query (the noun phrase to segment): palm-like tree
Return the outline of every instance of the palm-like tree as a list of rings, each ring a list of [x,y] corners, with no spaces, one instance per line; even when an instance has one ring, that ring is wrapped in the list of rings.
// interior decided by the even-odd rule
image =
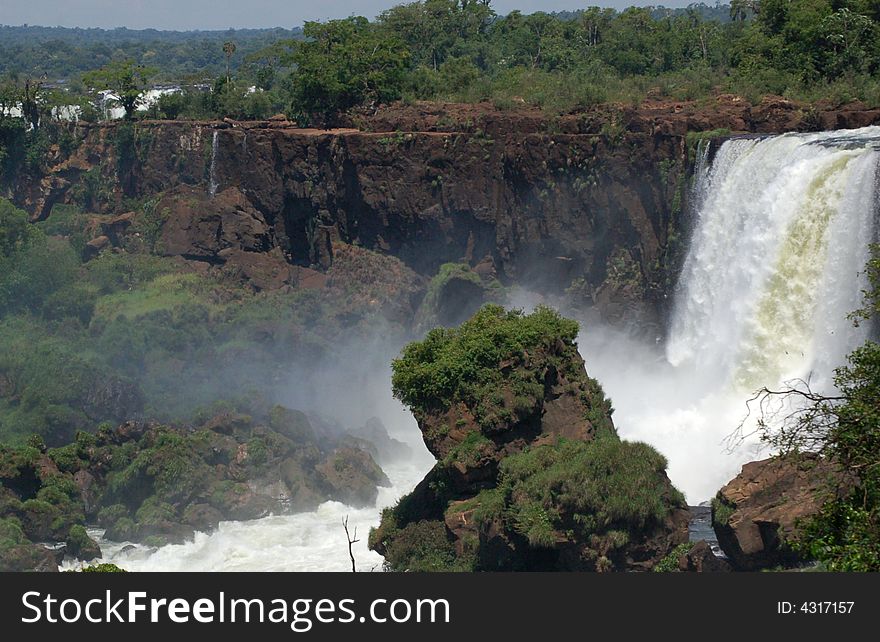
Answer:
[[[234,42],[228,41],[223,44],[223,50],[225,54],[226,58],[226,79],[227,85],[230,81],[230,59],[236,50],[236,46]]]

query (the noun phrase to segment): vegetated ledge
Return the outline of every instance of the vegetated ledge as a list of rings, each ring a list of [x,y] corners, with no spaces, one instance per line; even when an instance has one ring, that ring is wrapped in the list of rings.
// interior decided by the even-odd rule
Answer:
[[[411,343],[394,363],[394,394],[413,410],[428,449],[440,460],[413,492],[383,512],[380,526],[370,533],[369,546],[384,555],[389,571],[547,570],[615,571],[651,569],[688,538],[689,510],[665,474],[666,460],[649,446],[620,440],[611,421],[611,407],[597,382],[588,376],[575,344],[578,325],[546,307],[527,314],[488,304],[457,329],[433,329],[423,341]]]
[[[131,421],[114,428],[105,425],[94,434],[79,431],[73,443],[48,450],[37,436],[23,447],[0,446],[0,571],[55,571],[64,555],[87,561],[102,557],[100,549],[83,528],[88,523],[105,528],[106,539],[139,542],[154,546],[185,541],[196,531],[211,531],[222,520],[249,520],[269,515],[313,510],[323,501],[334,500],[357,506],[374,505],[379,487],[390,483],[375,459],[399,454],[404,445],[387,437],[374,420],[360,430],[330,434],[325,430],[316,431],[305,414],[277,406],[259,419],[235,413],[219,414],[198,427],[180,428]],[[63,547],[47,548],[45,542],[65,543]],[[378,446],[363,437],[372,436]]]

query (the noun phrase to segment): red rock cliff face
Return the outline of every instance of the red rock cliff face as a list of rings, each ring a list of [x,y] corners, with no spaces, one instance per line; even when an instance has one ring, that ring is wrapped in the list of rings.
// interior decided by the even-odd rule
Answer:
[[[671,241],[679,236],[687,197],[688,131],[719,128],[760,132],[822,127],[857,126],[880,120],[877,112],[857,108],[817,113],[784,101],[767,101],[756,109],[732,97],[721,97],[715,109],[669,103],[634,109],[603,110],[549,120],[535,111],[499,112],[487,106],[416,105],[393,108],[355,124],[359,129],[324,131],[298,129],[287,122],[237,123],[142,122],[135,125],[134,142],[125,150],[119,145],[119,124],[83,126],[83,143],[73,157],[57,163],[39,183],[19,183],[14,197],[38,219],[48,216],[53,204],[81,198],[83,177],[99,171],[112,193],[104,207],[111,210],[124,196],[141,197],[163,193],[162,210],[167,220],[159,251],[216,264],[245,252],[263,254],[256,270],[270,288],[291,280],[291,265],[326,270],[339,243],[353,244],[395,256],[418,273],[431,277],[444,262],[466,262],[498,277],[500,281],[552,293],[568,291],[584,305],[598,307],[607,318],[620,319],[635,314],[654,318],[674,270],[676,250]]]

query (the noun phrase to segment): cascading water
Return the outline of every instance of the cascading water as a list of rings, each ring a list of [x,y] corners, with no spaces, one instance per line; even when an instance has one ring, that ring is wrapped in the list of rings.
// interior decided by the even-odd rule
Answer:
[[[181,544],[171,544],[157,548],[128,542],[114,542],[103,539],[103,530],[93,529],[89,532],[100,544],[103,555],[101,562],[112,562],[129,571],[351,571],[347,540],[342,524],[347,516],[351,528],[357,528],[357,543],[352,547],[359,571],[381,570],[382,557],[367,547],[369,529],[378,525],[382,508],[393,505],[403,495],[411,491],[436,462],[425,447],[414,418],[390,397],[390,389],[384,395],[377,395],[379,412],[394,437],[408,443],[412,452],[407,460],[382,465],[393,486],[380,489],[375,507],[356,508],[333,501],[326,502],[312,512],[272,516],[244,522],[222,522],[212,533],[196,533],[193,539]],[[65,559],[63,569],[79,568],[83,563]]]
[[[844,315],[858,306],[865,281],[860,275],[866,262],[874,213],[874,182],[878,157],[874,145],[880,138],[880,127],[857,132],[778,136],[773,138],[729,140],[722,146],[702,189],[705,194],[690,251],[683,269],[667,346],[667,356],[673,365],[691,364],[703,371],[711,370],[747,391],[785,379],[807,376],[811,371],[840,363],[860,332],[847,323]]]
[[[215,130],[212,137],[212,149],[209,176],[209,193],[211,197],[215,196],[219,186],[216,174],[216,161],[218,153],[219,143],[219,132]]]
[[[855,328],[846,315],[860,306],[876,208],[876,185],[880,146],[880,126],[855,130],[728,140],[719,148],[710,167],[697,167],[695,191],[696,224],[675,297],[674,307],[664,352],[653,351],[624,337],[588,328],[580,342],[590,373],[599,379],[616,406],[615,421],[622,436],[651,443],[668,457],[670,478],[693,502],[707,499],[737,472],[740,464],[757,456],[757,439],[734,444],[728,440],[748,414],[747,400],[761,387],[777,388],[795,380],[808,381],[814,390],[831,390],[833,369],[844,363],[846,354],[866,339],[866,328]]]

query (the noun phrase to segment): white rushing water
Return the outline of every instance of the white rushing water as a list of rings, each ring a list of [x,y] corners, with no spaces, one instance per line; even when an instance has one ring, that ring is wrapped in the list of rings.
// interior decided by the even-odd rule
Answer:
[[[212,148],[209,175],[210,182],[209,185],[209,193],[211,197],[215,196],[219,186],[216,174],[216,163],[219,145],[219,131],[215,130],[212,136]]]
[[[808,380],[813,389],[830,390],[833,369],[845,362],[845,355],[866,339],[866,327],[855,328],[846,315],[860,306],[866,283],[864,272],[875,219],[880,126],[862,129],[727,140],[718,151],[711,166],[698,167],[694,196],[698,216],[676,294],[666,345],[646,346],[616,332],[587,327],[580,340],[588,371],[600,381],[616,407],[614,420],[622,437],[650,442],[669,459],[669,475],[691,502],[706,500],[739,471],[740,465],[758,455],[756,437],[740,443],[729,439],[748,413],[746,402],[760,387],[778,388],[798,379]]]
[[[355,509],[338,502],[326,502],[313,512],[275,516],[244,522],[222,522],[212,534],[197,533],[191,542],[155,548],[128,542],[113,542],[102,539],[102,530],[93,530],[89,533],[99,542],[104,556],[99,562],[112,562],[129,571],[352,571],[343,521],[348,516],[350,530],[357,528],[357,543],[352,546],[358,571],[382,571],[382,557],[366,547],[369,529],[378,525],[381,507],[392,505],[422,479],[435,461],[422,445],[417,451],[416,444],[410,444],[415,454],[410,460],[383,466],[393,485],[389,488],[380,488],[376,507]],[[65,561],[64,568],[77,568],[83,564]]]

